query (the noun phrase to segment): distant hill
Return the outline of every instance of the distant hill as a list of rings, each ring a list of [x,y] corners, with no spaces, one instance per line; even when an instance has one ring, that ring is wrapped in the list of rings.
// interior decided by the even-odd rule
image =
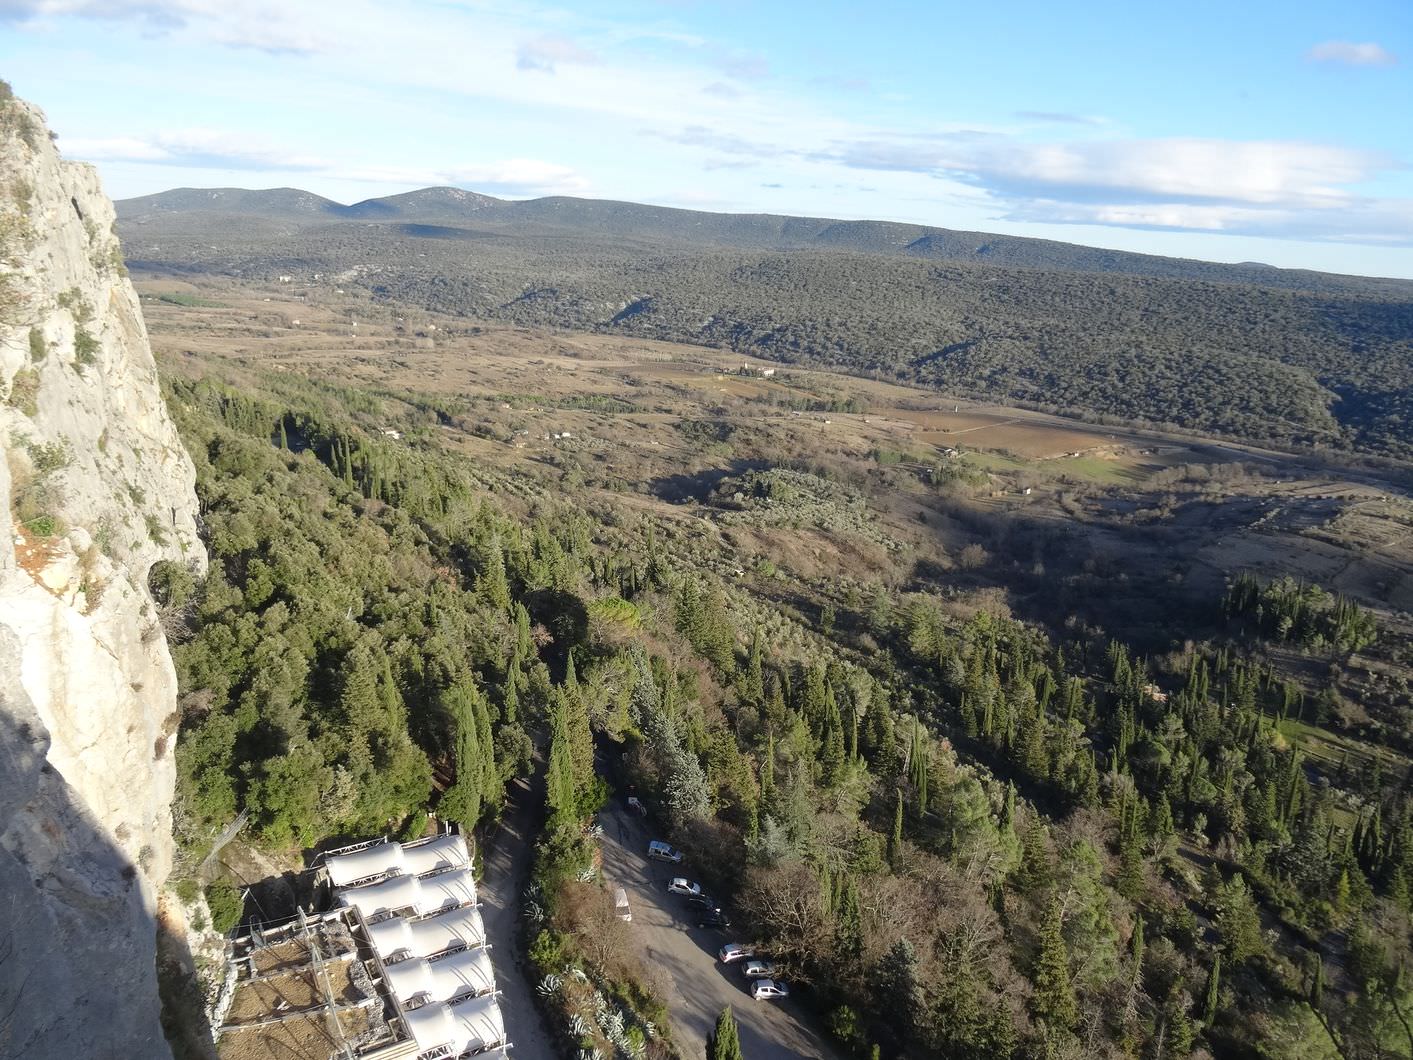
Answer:
[[[179,189],[117,202],[120,219],[133,225],[144,225],[161,216],[245,217],[310,223],[350,220],[482,228],[499,233],[550,231],[735,249],[830,249],[948,261],[977,261],[1000,266],[1189,279],[1317,291],[1384,291],[1413,297],[1413,282],[1277,268],[1256,262],[1227,264],[1133,253],[1054,241],[874,220],[855,221],[770,214],[713,213],[625,202],[556,196],[527,200],[506,200],[451,187],[430,188],[343,205],[300,189]]]
[[[130,267],[157,272],[259,277],[336,275],[381,297],[473,318],[637,335],[728,349],[790,362],[822,364],[1075,415],[1185,428],[1268,444],[1356,450],[1413,458],[1413,282],[1147,256],[1046,241],[886,222],[698,212],[611,201],[556,197],[514,202],[444,187],[343,205],[297,190],[184,189],[119,203],[120,232]]]

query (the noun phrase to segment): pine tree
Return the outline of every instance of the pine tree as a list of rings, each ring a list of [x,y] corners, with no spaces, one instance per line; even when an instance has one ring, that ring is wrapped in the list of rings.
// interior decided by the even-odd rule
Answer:
[[[493,535],[485,546],[481,566],[481,570],[475,586],[477,592],[494,610],[504,613],[508,611],[512,603],[501,544],[498,535]]]
[[[1071,1030],[1077,1022],[1078,1010],[1070,974],[1068,949],[1063,936],[1062,913],[1058,896],[1052,896],[1048,904],[1040,933],[1040,947],[1033,976],[1034,992],[1030,1003],[1035,1016],[1053,1029]]]
[[[1175,1060],[1181,1060],[1191,1055],[1196,1032],[1188,1011],[1188,998],[1180,983],[1175,982],[1170,990],[1163,1007],[1162,1018],[1166,1047],[1164,1055]]]
[[[878,995],[888,999],[891,1008],[903,1021],[904,1034],[915,1034],[925,1015],[926,1007],[919,979],[917,956],[913,946],[905,937],[897,941],[880,960],[876,967]]]
[[[1255,901],[1243,876],[1237,872],[1231,880],[1219,886],[1216,897],[1216,925],[1221,936],[1223,952],[1234,965],[1239,965],[1260,953],[1264,948],[1259,914]]]
[[[723,1009],[716,1022],[715,1027],[708,1041],[708,1060],[743,1060],[737,1025],[731,1007],[727,1006]]]

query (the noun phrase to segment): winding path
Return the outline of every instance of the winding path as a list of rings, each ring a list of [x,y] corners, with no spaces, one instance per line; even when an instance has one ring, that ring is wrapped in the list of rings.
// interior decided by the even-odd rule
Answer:
[[[489,833],[481,847],[485,870],[479,891],[483,918],[491,951],[506,1029],[516,1060],[558,1060],[533,998],[533,987],[521,958],[517,938],[520,897],[528,883],[539,816],[543,801],[543,773],[538,770],[531,780],[517,779],[507,788],[507,805],[501,823]]]

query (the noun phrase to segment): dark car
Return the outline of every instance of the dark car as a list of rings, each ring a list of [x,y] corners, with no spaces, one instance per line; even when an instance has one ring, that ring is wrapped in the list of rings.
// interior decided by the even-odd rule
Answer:
[[[731,926],[730,920],[720,908],[704,912],[698,922],[698,928],[727,928]]]
[[[688,898],[688,904],[693,907],[706,910],[716,910],[720,908],[720,904],[711,896],[704,894],[692,896]]]

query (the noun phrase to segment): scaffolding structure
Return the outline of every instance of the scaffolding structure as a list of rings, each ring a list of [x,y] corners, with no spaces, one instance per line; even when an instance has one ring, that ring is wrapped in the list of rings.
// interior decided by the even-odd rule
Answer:
[[[211,1018],[221,1060],[252,1060],[271,1055],[312,1060],[447,1060],[472,1056],[485,1060],[507,1057],[509,1046],[477,902],[469,850],[460,832],[447,831],[410,844],[371,840],[327,853],[315,870],[330,883],[333,909],[316,913],[300,910],[294,918],[274,925],[256,925],[228,944],[226,980]]]

